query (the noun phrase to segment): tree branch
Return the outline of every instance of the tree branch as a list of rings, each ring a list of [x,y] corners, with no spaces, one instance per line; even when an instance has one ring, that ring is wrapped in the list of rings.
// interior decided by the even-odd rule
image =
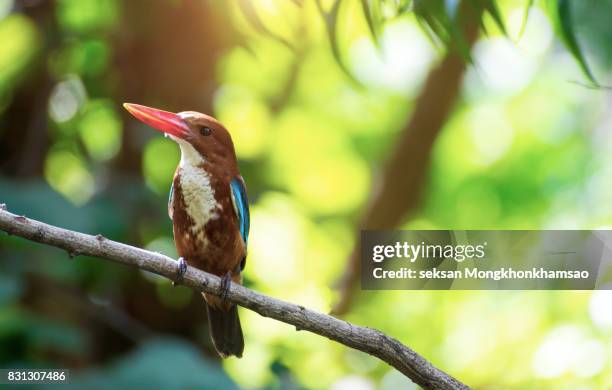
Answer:
[[[374,187],[364,214],[355,233],[356,244],[347,262],[344,273],[339,282],[340,297],[338,302],[331,312],[338,315],[345,314],[351,307],[361,271],[360,254],[360,230],[392,229],[402,222],[404,218],[418,207],[426,176],[433,147],[459,96],[461,83],[466,67],[466,60],[457,51],[449,51],[444,60],[430,71],[410,118],[396,143],[395,148],[381,173],[381,178]],[[471,48],[477,37],[482,9],[470,10],[468,21],[463,27],[467,47]]]
[[[467,386],[435,367],[421,356],[395,339],[377,330],[352,324],[334,317],[307,309],[301,306],[264,295],[232,282],[227,297],[230,301],[267,317],[295,326],[297,330],[305,330],[323,336],[352,348],[365,352],[379,358],[395,368],[416,383],[426,389],[469,389]],[[175,280],[177,276],[177,262],[167,256],[110,240],[100,235],[93,236],[60,228],[8,212],[5,205],[0,205],[0,230],[33,241],[57,247],[66,250],[70,256],[85,255],[98,257],[141,269]],[[198,291],[219,295],[223,292],[220,278],[189,266],[181,283]]]

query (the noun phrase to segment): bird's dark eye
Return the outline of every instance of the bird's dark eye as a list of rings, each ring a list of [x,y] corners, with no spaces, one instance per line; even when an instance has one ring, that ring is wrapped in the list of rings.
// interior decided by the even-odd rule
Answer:
[[[209,136],[211,133],[212,132],[210,128],[205,126],[200,128],[200,134],[204,136]]]

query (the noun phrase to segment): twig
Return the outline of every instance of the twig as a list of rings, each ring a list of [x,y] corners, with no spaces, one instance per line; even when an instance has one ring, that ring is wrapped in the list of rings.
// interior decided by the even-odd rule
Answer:
[[[435,367],[421,356],[395,339],[377,330],[351,324],[328,315],[313,311],[301,306],[264,295],[237,284],[232,283],[226,298],[237,304],[260,314],[294,326],[300,330],[305,330],[323,336],[352,348],[371,354],[388,363],[416,383],[426,389],[470,389],[467,386]],[[10,234],[63,249],[70,253],[78,253],[110,260],[151,272],[175,280],[177,275],[177,262],[167,256],[110,240],[100,235],[94,236],[60,228],[10,213],[0,208],[0,229]],[[218,295],[222,294],[221,278],[189,266],[181,283],[199,291]]]

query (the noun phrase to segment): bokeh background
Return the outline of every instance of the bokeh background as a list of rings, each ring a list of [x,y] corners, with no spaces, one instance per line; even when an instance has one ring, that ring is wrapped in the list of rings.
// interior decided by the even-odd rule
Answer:
[[[453,36],[430,30],[433,22],[415,14],[421,2],[377,0],[377,12],[365,13],[359,0],[346,0],[336,9],[333,1],[295,0],[217,1],[209,0],[0,0],[0,200],[10,211],[78,231],[96,234],[175,256],[170,223],[166,213],[167,194],[180,153],[175,144],[126,115],[120,103],[128,101],[176,111],[195,110],[213,114],[230,128],[251,201],[252,225],[245,284],[250,288],[327,313],[341,300],[344,319],[391,334],[475,389],[612,389],[612,296],[609,292],[395,291],[360,292],[358,288],[338,288],[356,272],[350,260],[359,226],[455,229],[595,229],[612,225],[612,93],[607,88],[594,88],[549,12],[549,1],[536,1],[526,13],[526,1],[498,0],[499,13],[486,13],[478,35],[470,34],[453,54]],[[71,259],[65,252],[0,234],[0,367],[52,367],[72,369],[72,383],[87,389],[146,385],[152,388],[336,389],[415,389],[412,383],[375,358],[241,309],[246,345],[244,358],[219,361],[209,341],[204,305],[194,292],[153,275],[84,256]],[[571,1],[571,25],[580,43],[580,52],[598,82],[605,86],[612,68],[612,1]],[[401,189],[384,206],[378,219],[371,215],[381,188]]]

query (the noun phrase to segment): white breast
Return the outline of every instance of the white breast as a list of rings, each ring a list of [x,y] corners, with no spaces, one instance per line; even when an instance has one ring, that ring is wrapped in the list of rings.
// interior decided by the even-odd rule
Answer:
[[[180,184],[183,198],[186,206],[186,211],[193,221],[191,229],[193,233],[197,236],[203,235],[202,228],[210,221],[218,218],[217,208],[219,207],[214,195],[214,190],[211,185],[209,173],[200,167],[205,161],[195,149],[188,142],[180,141],[181,153],[182,154],[179,169]]]

